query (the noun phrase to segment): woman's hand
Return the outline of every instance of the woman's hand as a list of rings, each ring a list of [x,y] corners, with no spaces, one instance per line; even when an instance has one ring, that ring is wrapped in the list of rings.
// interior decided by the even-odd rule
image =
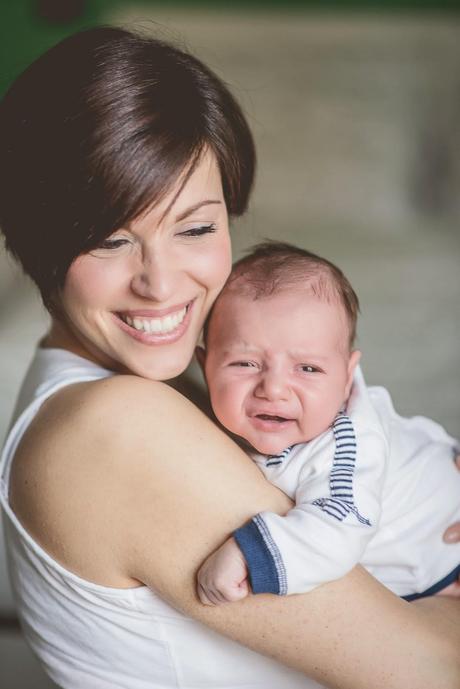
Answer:
[[[460,522],[457,522],[449,527],[443,534],[443,540],[447,543],[455,543],[460,542]],[[455,462],[459,471],[460,471],[460,455],[456,455]]]
[[[234,538],[229,539],[208,558],[201,567],[197,576],[198,581],[197,592],[201,602],[206,605],[216,605],[227,602],[235,602],[247,596],[249,589],[247,579],[248,572],[246,562],[243,555]]]

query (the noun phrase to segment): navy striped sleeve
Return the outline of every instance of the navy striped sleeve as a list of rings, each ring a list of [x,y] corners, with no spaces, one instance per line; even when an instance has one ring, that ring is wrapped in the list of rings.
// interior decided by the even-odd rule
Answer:
[[[250,584],[254,594],[263,593],[271,593],[281,595],[285,595],[287,591],[286,573],[279,549],[271,538],[265,523],[260,515],[256,515],[249,523],[235,531],[233,535],[245,558],[248,567]]]
[[[354,503],[353,482],[356,467],[357,445],[356,436],[351,418],[342,412],[338,412],[332,427],[336,446],[330,478],[330,493],[329,497],[315,499],[312,504],[319,507],[324,512],[339,521],[344,521],[349,514],[353,514],[359,522],[367,526],[372,526],[370,520],[361,515]]]

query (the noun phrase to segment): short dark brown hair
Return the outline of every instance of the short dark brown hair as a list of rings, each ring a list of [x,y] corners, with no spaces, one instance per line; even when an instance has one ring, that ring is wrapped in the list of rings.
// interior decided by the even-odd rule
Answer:
[[[31,65],[13,84],[0,105],[0,223],[8,248],[39,287],[45,304],[50,305],[50,298],[64,283],[69,266],[76,257],[95,248],[111,233],[132,220],[160,200],[180,176],[191,172],[206,148],[215,154],[221,174],[225,201],[230,215],[241,215],[246,208],[254,177],[255,153],[251,132],[239,106],[222,81],[197,58],[165,42],[116,28],[100,27],[75,34],[52,48]]]
[[[356,337],[356,329],[359,310],[359,300],[349,281],[341,270],[331,262],[309,251],[287,243],[272,241],[266,241],[251,248],[248,254],[235,263],[224,288],[217,300],[229,293],[236,293],[256,300],[272,296],[285,289],[305,285],[320,299],[328,301],[336,301],[342,305],[347,319],[349,331],[349,347],[352,348]],[[205,325],[204,338],[206,342],[212,310]]]

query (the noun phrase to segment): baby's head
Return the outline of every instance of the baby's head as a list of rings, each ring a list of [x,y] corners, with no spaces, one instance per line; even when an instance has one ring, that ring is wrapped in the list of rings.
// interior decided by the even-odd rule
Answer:
[[[247,256],[236,263],[226,285],[216,301],[205,328],[204,339],[205,348],[198,351],[216,417],[228,430],[245,439],[258,451],[267,454],[275,454],[294,444],[310,441],[328,428],[348,398],[355,368],[361,353],[353,349],[359,305],[357,296],[343,273],[331,263],[302,249],[286,244],[271,242],[259,245]]]

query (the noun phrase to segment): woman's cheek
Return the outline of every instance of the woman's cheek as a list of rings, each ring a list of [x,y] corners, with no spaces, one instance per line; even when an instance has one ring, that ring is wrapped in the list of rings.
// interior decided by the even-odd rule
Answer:
[[[207,250],[200,251],[197,257],[197,263],[198,269],[202,277],[201,280],[208,288],[213,289],[221,290],[230,273],[232,264],[231,247],[229,236],[227,232],[219,241]]]
[[[119,262],[112,259],[101,259],[87,254],[77,258],[70,267],[67,275],[64,292],[67,297],[80,302],[88,302],[96,308],[115,305],[117,296],[123,283],[124,272]]]

